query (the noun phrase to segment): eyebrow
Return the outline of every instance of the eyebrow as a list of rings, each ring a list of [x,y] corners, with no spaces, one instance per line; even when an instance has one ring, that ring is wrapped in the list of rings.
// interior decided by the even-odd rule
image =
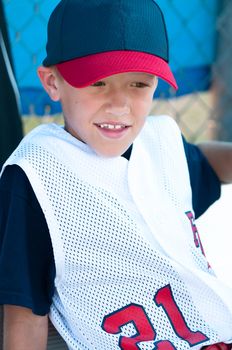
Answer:
[[[148,78],[152,79],[157,78],[155,75],[149,73],[143,72],[134,72],[135,74],[144,75]]]
[[[156,78],[156,76],[152,74],[147,73],[143,73],[147,75],[145,76],[149,76],[147,77],[154,79],[152,78]]]

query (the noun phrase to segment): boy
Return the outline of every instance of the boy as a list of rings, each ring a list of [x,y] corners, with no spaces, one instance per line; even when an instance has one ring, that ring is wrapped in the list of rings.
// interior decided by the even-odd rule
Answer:
[[[30,223],[26,238],[20,236],[13,248],[8,239],[2,235],[1,262],[7,261],[8,275],[12,273],[8,257],[11,249],[20,260],[20,271],[24,268],[24,281],[20,286],[17,279],[19,272],[13,272],[11,294],[9,290],[9,282],[3,281],[1,289],[1,303],[5,305],[5,327],[4,350],[46,349],[48,307],[43,298],[33,295],[44,288],[50,300],[50,318],[70,349],[198,349],[215,344],[216,349],[229,349],[232,341],[232,309],[231,290],[217,281],[205,257],[194,221],[189,173],[181,135],[174,121],[166,116],[147,118],[157,84],[157,77],[162,78],[176,88],[177,84],[168,64],[168,43],[163,15],[154,0],[88,0],[62,0],[50,17],[48,29],[47,56],[38,72],[42,84],[52,99],[61,101],[65,123],[64,128],[54,125],[40,126],[28,135],[5,164],[2,181],[6,181],[5,172],[18,186],[16,198],[26,198],[27,205],[12,207],[12,196],[8,197],[9,208],[20,215],[22,225],[26,226]],[[17,232],[17,221],[11,220],[8,208],[4,226],[6,231]],[[34,244],[35,259],[28,264],[28,255],[18,254]],[[41,237],[49,231],[51,246],[41,245]],[[41,267],[40,260],[44,248],[47,258]],[[21,182],[30,193],[21,192]],[[54,281],[54,291],[46,279]],[[30,297],[25,298],[25,290],[30,291]],[[209,169],[211,181],[216,181]],[[48,260],[54,255],[54,265]],[[220,165],[215,169],[220,176]],[[38,272],[47,278],[40,279]]]

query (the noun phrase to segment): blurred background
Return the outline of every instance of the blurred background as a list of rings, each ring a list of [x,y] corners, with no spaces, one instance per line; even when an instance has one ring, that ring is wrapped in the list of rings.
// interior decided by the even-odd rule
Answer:
[[[165,14],[170,44],[170,63],[180,89],[176,92],[166,84],[160,81],[158,91],[155,93],[152,114],[168,114],[175,118],[188,141],[195,142],[208,139],[232,141],[232,123],[231,119],[232,109],[232,58],[232,0],[156,0]],[[0,41],[1,45],[0,62],[0,166],[17,145],[21,138],[30,130],[38,124],[52,121],[61,123],[62,119],[60,105],[49,100],[42,88],[36,73],[37,68],[45,57],[46,31],[47,20],[52,10],[59,1],[55,0],[0,0]],[[219,247],[219,239],[224,242],[222,226],[229,228],[224,218],[222,223],[214,234],[210,234],[214,239],[206,243],[209,247],[209,254],[215,262],[215,266],[222,278],[228,281],[229,271],[232,264],[228,246],[232,246],[227,240],[224,247]],[[230,198],[227,194],[227,201],[223,211],[229,219]],[[223,255],[224,264],[217,264],[218,255]],[[204,221],[213,221],[209,213],[209,218]],[[232,277],[229,278],[232,286]]]

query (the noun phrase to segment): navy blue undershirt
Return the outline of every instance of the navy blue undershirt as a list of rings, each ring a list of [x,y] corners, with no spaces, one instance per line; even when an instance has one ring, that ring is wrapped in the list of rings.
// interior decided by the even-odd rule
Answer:
[[[15,164],[6,168],[0,180],[0,304],[11,304],[31,308],[34,313],[38,315],[43,315],[48,314],[54,289],[55,267],[52,246],[46,220],[28,179],[22,169]],[[193,198],[193,207],[197,218],[216,200],[220,197],[220,184],[219,180],[203,155],[197,147],[188,143],[183,139],[189,169]],[[129,160],[131,148],[123,156]]]

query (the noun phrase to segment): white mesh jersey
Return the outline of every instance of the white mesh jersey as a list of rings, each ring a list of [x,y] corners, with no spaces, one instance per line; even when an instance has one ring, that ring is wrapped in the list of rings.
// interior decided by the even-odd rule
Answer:
[[[121,349],[147,349],[170,350],[199,349],[204,346],[222,341],[230,342],[232,338],[232,294],[230,289],[217,280],[210,268],[203,253],[198,232],[194,224],[189,176],[180,132],[175,122],[169,117],[162,116],[149,118],[140,134],[135,141],[129,163],[124,157],[106,158],[97,156],[88,146],[74,138],[61,127],[53,124],[40,126],[26,136],[6,164],[18,164],[26,172],[45,215],[48,225],[53,245],[56,268],[55,289],[50,315],[51,319],[70,349],[106,350]]]

